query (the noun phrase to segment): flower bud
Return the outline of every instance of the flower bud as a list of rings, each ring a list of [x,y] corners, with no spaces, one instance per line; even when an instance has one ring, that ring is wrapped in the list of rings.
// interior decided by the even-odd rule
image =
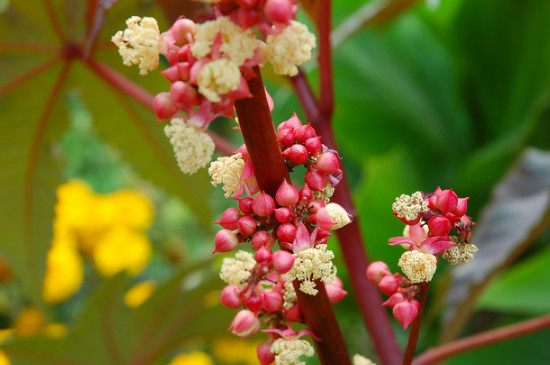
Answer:
[[[275,362],[275,353],[271,352],[272,341],[265,341],[258,345],[257,350],[257,356],[259,361],[261,365],[269,365]]]
[[[395,276],[391,275],[386,275],[379,281],[378,286],[383,293],[387,295],[391,295],[396,292],[399,287],[399,282],[397,278]]]
[[[311,190],[317,191],[321,192],[325,184],[325,177],[323,173],[318,171],[312,170],[310,171],[309,171],[305,174],[304,179],[306,183]]]
[[[285,310],[285,316],[288,321],[295,322],[300,322],[302,319],[302,315],[303,315],[300,307],[298,303],[295,303],[293,307],[290,308]]]
[[[297,165],[303,164],[307,159],[309,154],[307,148],[304,146],[300,144],[295,144],[290,147],[284,150],[283,154],[288,160]]]
[[[321,137],[314,137],[307,139],[305,142],[305,146],[310,153],[314,154],[320,151],[321,151],[322,147],[321,140],[320,142]]]
[[[322,229],[326,230],[330,230],[336,223],[331,217],[329,213],[326,209],[325,207],[322,207],[317,210],[316,214],[316,222],[318,226]]]
[[[274,212],[275,206],[275,202],[272,197],[263,192],[254,198],[252,206],[253,212],[257,215],[261,217],[266,217],[270,215]]]
[[[290,126],[286,128],[282,128],[278,133],[277,136],[279,143],[280,143],[285,146],[290,146],[294,144],[295,140],[295,136],[294,129]]]
[[[292,113],[294,114],[288,120],[284,122],[286,126],[287,125],[288,125],[292,126],[295,132],[300,128],[302,127],[302,123],[301,122],[297,116],[296,113]]]
[[[418,311],[418,307],[407,300],[401,302],[396,304],[393,308],[393,314],[397,321],[403,326],[404,330],[407,330],[408,326],[413,322],[417,315]]]
[[[194,33],[195,28],[195,24],[192,20],[185,18],[181,18],[176,20],[170,28],[169,31],[177,44],[182,45],[192,42],[192,36]]]
[[[231,207],[224,211],[219,220],[214,223],[221,225],[224,228],[231,230],[237,229],[238,227],[238,221],[240,217],[240,214],[237,208]]]
[[[325,206],[325,210],[329,213],[328,214],[335,223],[335,225],[330,229],[335,230],[342,228],[351,222],[351,217],[344,208],[340,205],[336,203],[330,203]]]
[[[285,207],[283,207],[275,209],[274,214],[275,214],[275,218],[278,222],[282,224],[291,222],[293,218],[292,212],[289,208]]]
[[[380,283],[381,279],[386,276],[391,274],[388,265],[384,262],[380,261],[376,261],[371,263],[368,267],[366,271],[367,278],[374,284]]]
[[[161,92],[155,96],[153,103],[153,107],[156,115],[157,115],[159,121],[163,119],[168,119],[174,116],[178,110],[172,101],[168,92]]]
[[[291,0],[267,0],[264,7],[264,14],[271,22],[276,23],[280,23],[287,24],[294,18],[295,10],[295,6]]]
[[[295,255],[285,251],[279,250],[274,252],[272,256],[272,260],[273,268],[280,274],[284,274],[288,272],[293,266],[295,259]]]
[[[261,297],[255,294],[244,295],[243,301],[244,305],[251,311],[255,313],[259,313],[258,312],[261,308]]]
[[[326,284],[325,282],[325,286],[328,298],[331,303],[335,303],[339,302],[342,298],[348,294],[347,291],[343,290],[342,286],[341,285],[341,280],[337,277],[332,284]],[[335,281],[337,281],[338,279],[339,283]]]
[[[226,229],[222,229],[216,233],[214,242],[215,244],[215,249],[213,253],[220,252],[228,252],[233,251],[237,247],[238,243],[238,239],[236,235],[231,231]]]
[[[283,299],[280,293],[271,289],[267,289],[262,292],[261,297],[262,306],[266,311],[271,312],[277,312],[281,310],[283,305]]]
[[[236,309],[242,306],[242,301],[240,297],[240,289],[235,285],[228,285],[221,291],[220,303],[225,306],[232,309]]]
[[[447,218],[443,216],[437,215],[438,216],[433,216],[428,222],[428,227],[430,232],[435,236],[445,236],[450,232],[451,228],[451,222]]]
[[[338,158],[333,152],[327,152],[322,154],[317,158],[316,167],[320,172],[329,174],[331,173],[342,172],[339,167],[339,163]]]
[[[249,197],[238,200],[240,201],[239,202],[239,208],[243,214],[251,214],[253,210],[252,207],[253,203],[253,199]]]
[[[264,246],[263,246],[259,248],[255,255],[255,261],[258,262],[262,263],[267,262],[271,260],[272,256],[271,252]]]
[[[453,211],[457,206],[458,202],[458,198],[456,194],[451,189],[447,189],[441,191],[436,197],[435,204],[434,208],[437,209],[444,214]]]
[[[391,308],[392,308],[397,304],[402,302],[407,299],[406,298],[402,293],[397,292],[393,294],[387,300],[381,304],[384,306],[387,306]]]
[[[307,184],[303,186],[303,188],[299,191],[299,195],[300,199],[305,200],[311,200],[313,197],[313,195],[310,189]]]
[[[316,137],[316,135],[315,131],[309,122],[307,125],[303,125],[296,130],[296,140],[301,143],[305,143],[307,139]]]
[[[309,211],[309,214],[316,214],[319,209],[324,207],[324,200],[312,200],[314,201],[310,201],[307,206]]]
[[[249,337],[258,332],[261,326],[259,320],[254,313],[248,310],[240,310],[234,318],[229,328],[233,334],[244,338]]]
[[[271,236],[270,235],[267,231],[262,230],[255,233],[251,241],[252,249],[256,251],[267,244]]]
[[[463,216],[466,213],[467,209],[467,203],[469,199],[469,197],[465,198],[458,198],[458,200],[457,207],[450,213],[452,213],[459,217]]]
[[[298,192],[294,187],[285,180],[280,186],[276,193],[275,199],[278,204],[284,207],[289,207],[295,205],[298,201],[299,197]]]
[[[237,11],[238,11],[238,24],[245,30],[261,22],[264,16],[257,9],[244,7],[239,7]]]
[[[291,223],[284,223],[286,224],[281,224],[277,229],[277,238],[282,242],[293,242],[295,238],[296,234],[296,227]]]
[[[252,235],[256,230],[256,220],[250,216],[244,216],[238,220],[238,229],[241,234],[246,237]]]

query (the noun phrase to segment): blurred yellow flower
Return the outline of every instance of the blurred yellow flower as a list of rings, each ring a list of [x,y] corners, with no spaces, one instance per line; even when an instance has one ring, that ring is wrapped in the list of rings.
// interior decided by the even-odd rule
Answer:
[[[67,299],[75,293],[79,288],[83,279],[83,265],[81,257],[74,246],[69,243],[71,242],[60,237],[56,237],[53,245],[48,252],[47,257],[47,262],[42,295],[43,300],[47,303],[58,303]]]
[[[154,215],[154,208],[150,200],[144,195],[132,190],[120,190],[101,197],[96,209],[95,213],[99,222],[103,222],[104,225],[120,225],[139,230],[146,230],[152,223]]]
[[[13,326],[15,334],[19,336],[26,337],[33,336],[41,333],[44,327],[45,323],[45,319],[40,310],[34,307],[25,307],[19,314],[15,321]]]
[[[236,364],[259,365],[256,349],[259,343],[260,342],[250,342],[237,339],[224,338],[222,339],[218,339],[213,343],[212,350],[216,358],[225,364]]]
[[[174,358],[168,365],[214,365],[214,363],[208,354],[200,351],[196,351],[186,354],[181,354]]]
[[[0,350],[0,365],[10,365],[11,363],[8,357],[5,353],[4,351]]]
[[[94,203],[95,194],[88,184],[82,181],[72,180],[59,186],[57,190],[58,203],[55,205],[56,220],[61,220],[62,224],[69,227],[74,230],[84,229],[89,224],[92,213],[92,207]]]
[[[130,308],[134,308],[139,306],[145,302],[152,294],[155,288],[155,283],[153,280],[149,280],[137,284],[130,288],[126,293],[124,297],[125,304]]]
[[[122,271],[126,270],[129,274],[136,275],[144,269],[148,262],[152,254],[151,243],[145,234],[133,230],[126,227],[116,227],[107,232],[97,243],[93,255],[93,259],[96,267],[100,274],[107,277],[112,276]]]

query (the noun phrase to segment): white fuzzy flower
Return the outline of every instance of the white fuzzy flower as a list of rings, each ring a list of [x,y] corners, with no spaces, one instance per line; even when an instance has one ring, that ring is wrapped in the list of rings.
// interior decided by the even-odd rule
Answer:
[[[442,255],[451,265],[464,264],[470,261],[478,250],[477,245],[461,242],[447,249]]]
[[[432,254],[416,250],[404,252],[399,260],[398,265],[406,276],[414,283],[427,282],[431,281],[437,267],[437,258]]]
[[[423,199],[421,192],[414,192],[411,196],[404,194],[397,198],[396,197],[396,201],[392,205],[392,209],[396,216],[410,221],[415,220],[420,212],[428,212],[428,201]]]
[[[223,258],[222,267],[220,273],[220,278],[228,284],[243,287],[246,281],[251,276],[251,271],[256,264],[254,257],[251,253],[241,250],[236,253],[235,258]]]
[[[211,162],[208,172],[212,178],[212,183],[215,187],[219,184],[223,184],[223,188],[226,198],[233,197],[238,190],[240,183],[240,179],[245,163],[241,153],[236,154],[228,157],[220,157],[215,161]]]
[[[298,252],[292,269],[284,275],[285,281],[290,282],[298,279],[300,283],[300,291],[312,295],[316,295],[318,291],[315,287],[314,281],[319,279],[329,284],[333,282],[336,276],[336,268],[331,261],[334,257],[334,253],[330,250],[326,250],[327,245],[318,245],[318,246]]]
[[[148,71],[153,70],[158,67],[159,63],[160,39],[160,34],[157,22],[154,18],[148,17],[141,18],[134,15],[126,21],[128,28],[123,31],[119,31],[113,36],[111,40],[119,49],[119,53],[123,60],[123,64],[127,66],[134,64],[139,64],[140,74],[145,75]]]
[[[300,23],[292,20],[288,26],[278,34],[269,35],[266,40],[266,49],[265,51],[267,59],[273,64],[274,70],[277,74],[292,76],[296,75],[298,71],[297,66],[302,64],[310,59],[312,50],[315,46],[316,42],[315,37],[308,29],[306,25]]]
[[[240,82],[241,74],[238,66],[229,60],[225,59],[218,59],[204,65],[199,72],[197,79],[198,87],[199,92],[209,100],[212,102],[218,102],[221,100],[219,95],[225,94],[238,88]]]
[[[314,355],[314,349],[308,341],[299,339],[294,336],[280,338],[274,341],[271,347],[271,352],[276,354],[275,359],[277,365],[305,365],[305,362],[299,360],[300,356],[303,355],[310,357]]]
[[[211,160],[215,148],[215,144],[209,135],[203,132],[197,130],[193,127],[186,124],[182,118],[173,118],[170,124],[166,125],[164,129],[166,136],[169,138],[174,150],[178,165],[184,173],[191,174],[195,172],[199,169],[207,165]]]
[[[331,218],[335,223],[331,230],[336,230],[341,228],[350,223],[351,220],[347,212],[343,207],[336,203],[329,203],[325,208]]]

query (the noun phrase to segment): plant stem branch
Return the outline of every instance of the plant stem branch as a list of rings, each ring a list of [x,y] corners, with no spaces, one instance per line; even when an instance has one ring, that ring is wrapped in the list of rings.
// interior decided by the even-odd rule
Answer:
[[[318,15],[319,49],[318,62],[319,60],[320,82],[320,99],[319,108],[321,113],[328,118],[332,116],[334,108],[334,95],[332,71],[332,54],[331,39],[330,35],[331,31],[331,0],[320,0]]]
[[[0,87],[0,96],[5,94],[29,80],[38,75],[46,71],[57,64],[63,59],[63,55],[59,55],[43,63],[21,75],[13,79],[6,84]]]
[[[424,310],[426,303],[430,282],[425,282],[421,284],[419,303],[419,307],[417,315],[411,326],[411,328],[407,345],[403,359],[403,365],[411,365],[414,355],[418,339],[423,316]]]
[[[550,328],[550,314],[536,318],[527,320],[500,328],[491,330],[463,338],[429,350],[418,356],[413,362],[414,365],[427,365],[436,363],[454,355],[478,348],[484,346],[500,342],[541,330],[543,329]]]
[[[259,187],[273,196],[284,179],[289,179],[288,170],[282,156],[271,117],[259,68],[255,67],[254,72],[257,76],[248,81],[248,86],[253,97],[237,100],[235,104],[240,125]],[[319,293],[312,297],[297,290],[298,299],[306,323],[322,341],[315,341],[317,350],[321,363],[326,365],[339,364],[346,365],[351,364],[346,345],[336,319],[332,306],[324,289],[324,284],[318,283]]]

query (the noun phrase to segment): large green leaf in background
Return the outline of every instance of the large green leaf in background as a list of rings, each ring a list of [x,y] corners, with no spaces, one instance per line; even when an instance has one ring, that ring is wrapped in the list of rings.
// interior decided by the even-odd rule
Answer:
[[[25,294],[37,302],[40,295],[47,249],[50,245],[55,189],[61,182],[58,167],[54,165],[55,144],[66,128],[66,112],[63,108],[63,95],[69,86],[82,94],[95,122],[95,126],[105,141],[118,149],[132,167],[143,177],[184,200],[206,227],[210,222],[210,210],[204,198],[211,191],[205,171],[191,177],[184,175],[179,171],[167,138],[163,135],[162,126],[156,124],[154,114],[136,103],[127,96],[113,89],[94,75],[75,57],[67,60],[71,65],[62,70],[63,58],[60,52],[62,46],[54,31],[48,14],[57,14],[60,30],[82,47],[84,18],[88,1],[71,1],[69,5],[62,1],[44,1],[31,5],[25,1],[13,1],[5,12],[0,15],[0,61],[3,71],[0,75],[0,157],[2,164],[0,175],[0,195],[3,208],[0,218],[1,251],[8,259],[23,287]],[[100,35],[99,49],[105,50],[103,59],[118,69],[123,69],[115,47],[108,42],[115,29],[125,27],[124,20],[132,14],[150,15],[154,9],[126,1],[120,1],[106,31]],[[168,87],[167,82],[157,73],[144,78],[137,78],[137,69],[127,69],[126,74],[131,74],[150,91],[157,92]],[[61,82],[55,84],[62,73]]]

